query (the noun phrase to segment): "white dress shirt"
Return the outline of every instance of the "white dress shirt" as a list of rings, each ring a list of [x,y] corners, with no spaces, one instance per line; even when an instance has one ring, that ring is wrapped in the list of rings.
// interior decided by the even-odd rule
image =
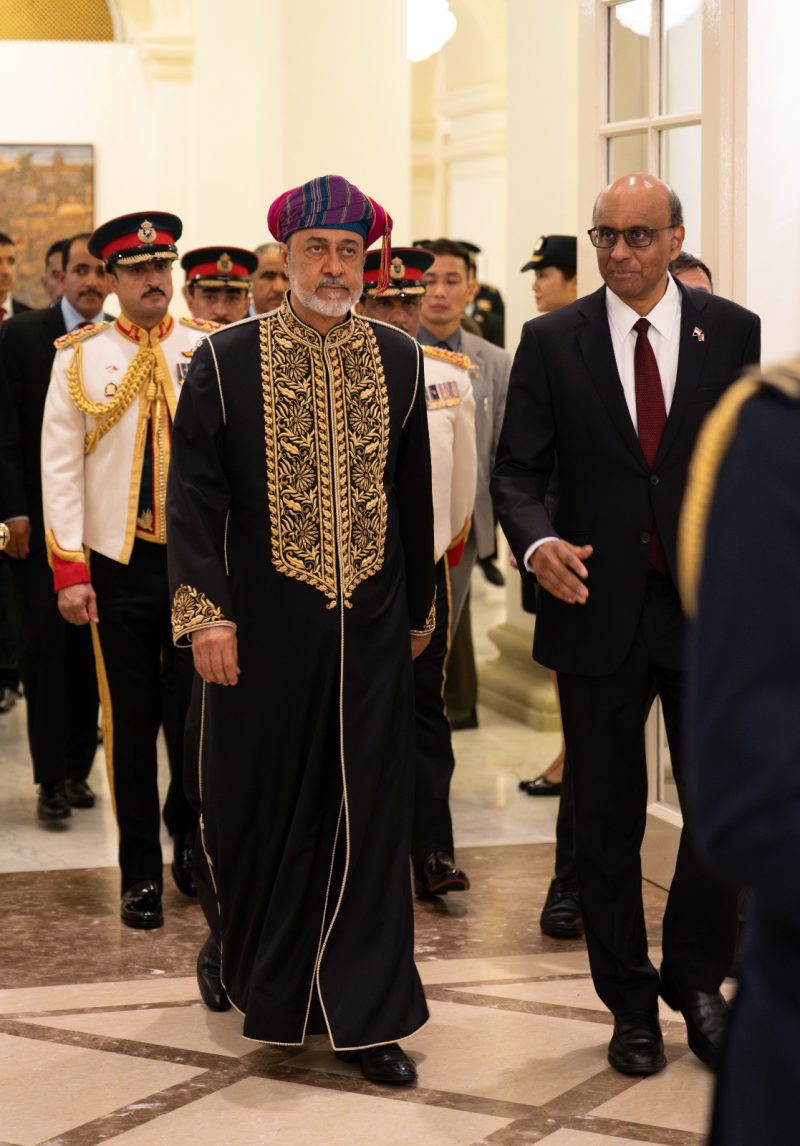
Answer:
[[[645,316],[641,316],[610,290],[606,288],[606,308],[613,350],[626,402],[634,428],[638,434],[635,388],[634,353],[638,333],[633,329],[639,318],[646,317],[651,325],[647,332],[657,363],[664,396],[667,416],[670,410],[676,383],[680,342],[681,294],[672,276],[668,275],[667,287],[663,296],[653,309]],[[532,570],[532,558],[537,548],[556,536],[540,538],[526,550],[524,558],[526,568]]]

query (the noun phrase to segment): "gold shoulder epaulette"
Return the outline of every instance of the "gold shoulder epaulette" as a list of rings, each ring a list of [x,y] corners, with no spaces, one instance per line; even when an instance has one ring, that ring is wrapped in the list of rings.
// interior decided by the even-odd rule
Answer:
[[[208,333],[221,329],[223,324],[215,322],[211,320],[202,320],[184,316],[179,319],[181,324],[190,328]]]
[[[744,404],[764,387],[774,388],[792,400],[800,400],[800,360],[773,368],[762,374],[757,367],[752,368],[740,381],[728,388],[706,420],[699,435],[689,468],[686,490],[679,525],[678,564],[679,585],[685,611],[690,617],[696,613],[698,588],[704,553],[708,518],[720,470],[737,429]]]
[[[424,345],[423,350],[425,355],[439,360],[446,361],[464,369],[469,369],[471,365],[471,361],[465,354],[441,347]]]
[[[61,336],[54,340],[54,345],[57,350],[63,349],[74,345],[103,331],[112,324],[108,321],[101,322],[87,325],[76,329]]]

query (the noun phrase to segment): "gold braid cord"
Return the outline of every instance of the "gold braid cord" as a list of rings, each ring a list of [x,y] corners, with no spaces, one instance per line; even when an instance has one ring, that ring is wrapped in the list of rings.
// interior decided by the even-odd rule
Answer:
[[[84,450],[87,455],[93,452],[101,438],[116,425],[134,401],[144,385],[148,384],[147,398],[150,403],[156,398],[159,384],[164,385],[164,380],[159,375],[157,354],[149,347],[140,348],[125,372],[113,398],[108,403],[92,402],[86,394],[83,383],[82,360],[83,347],[79,344],[75,349],[67,374],[68,392],[76,407],[86,416],[94,417],[95,425],[86,436]]]
[[[697,597],[703,560],[708,519],[716,488],[719,471],[736,432],[744,404],[763,386],[770,386],[796,400],[800,400],[800,360],[775,368],[761,376],[757,367],[727,390],[704,423],[690,464],[686,491],[679,526],[678,567],[680,589],[685,612],[694,617],[697,607]]]

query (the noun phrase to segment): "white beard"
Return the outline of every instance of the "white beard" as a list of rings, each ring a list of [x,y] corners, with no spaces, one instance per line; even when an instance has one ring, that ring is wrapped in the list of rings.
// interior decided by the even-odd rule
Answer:
[[[361,290],[348,294],[345,298],[325,300],[318,297],[315,292],[306,291],[298,286],[290,268],[288,274],[292,294],[306,307],[313,312],[329,317],[341,317],[347,314],[359,300],[361,296]]]

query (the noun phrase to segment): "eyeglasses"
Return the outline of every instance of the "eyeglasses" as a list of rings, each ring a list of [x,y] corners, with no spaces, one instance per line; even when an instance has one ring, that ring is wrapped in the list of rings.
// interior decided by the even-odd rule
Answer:
[[[627,246],[631,248],[644,248],[650,246],[656,233],[674,228],[673,224],[664,227],[652,228],[641,226],[628,228],[621,230],[605,227],[593,227],[586,232],[595,248],[606,249],[614,248],[620,235],[622,235]]]

